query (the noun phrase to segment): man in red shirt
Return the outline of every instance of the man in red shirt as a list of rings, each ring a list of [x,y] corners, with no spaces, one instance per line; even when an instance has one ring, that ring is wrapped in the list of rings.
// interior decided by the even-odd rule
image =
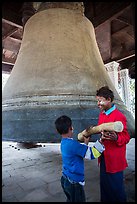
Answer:
[[[100,170],[100,184],[101,202],[126,202],[126,195],[124,187],[123,174],[124,169],[128,166],[126,158],[126,144],[130,141],[130,137],[128,132],[127,129],[127,121],[125,115],[117,109],[115,104],[113,104],[114,95],[112,91],[106,86],[105,87],[101,87],[96,93],[97,104],[101,111],[99,116],[98,125],[109,122],[121,121],[122,122],[124,127],[123,131],[118,133],[114,132],[108,132],[102,131],[101,138],[101,140],[105,147],[105,151],[103,153],[99,158]]]

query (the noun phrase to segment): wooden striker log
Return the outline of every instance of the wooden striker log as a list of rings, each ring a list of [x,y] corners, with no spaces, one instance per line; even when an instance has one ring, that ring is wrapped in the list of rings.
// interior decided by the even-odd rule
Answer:
[[[78,139],[79,141],[83,141],[83,135],[88,137],[89,136],[93,134],[96,134],[101,132],[102,131],[109,131],[122,132],[123,130],[123,125],[121,121],[115,121],[117,122],[113,122],[103,123],[99,125],[95,126],[91,126],[88,128],[84,130],[80,133],[78,135]]]

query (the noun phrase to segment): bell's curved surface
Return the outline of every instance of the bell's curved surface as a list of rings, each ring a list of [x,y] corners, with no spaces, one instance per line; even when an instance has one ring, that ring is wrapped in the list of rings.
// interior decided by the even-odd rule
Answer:
[[[3,140],[8,140],[20,142],[60,142],[61,138],[56,132],[54,123],[57,117],[63,115],[67,115],[72,118],[74,129],[74,134],[77,139],[77,134],[86,128],[91,125],[97,125],[99,111],[95,97],[96,93],[96,90],[105,85],[107,85],[114,91],[116,106],[126,115],[128,122],[128,129],[131,137],[134,137],[134,120],[130,112],[129,113],[113,85],[104,66],[97,44],[94,29],[92,23],[84,16],[82,8],[79,1],[79,7],[61,8],[48,8],[42,9],[30,18],[25,25],[22,43],[16,62],[3,92],[3,114],[2,118],[3,122],[2,131],[2,136]]]

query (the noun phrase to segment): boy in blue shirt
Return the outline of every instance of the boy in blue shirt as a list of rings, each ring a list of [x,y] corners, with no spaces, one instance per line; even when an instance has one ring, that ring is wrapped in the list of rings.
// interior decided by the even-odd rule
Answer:
[[[92,148],[88,146],[89,140],[90,137],[84,137],[84,143],[80,143],[79,141],[75,140],[72,138],[73,132],[72,120],[67,116],[64,115],[56,119],[55,124],[57,132],[62,136],[61,144],[62,164],[62,170],[61,185],[67,198],[67,202],[86,202],[84,187],[85,182],[84,179],[84,158],[89,159],[91,160],[99,157],[104,150],[104,146],[101,142],[97,140]]]

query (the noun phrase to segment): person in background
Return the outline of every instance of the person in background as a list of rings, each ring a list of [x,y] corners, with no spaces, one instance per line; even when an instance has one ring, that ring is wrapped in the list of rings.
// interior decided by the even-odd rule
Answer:
[[[125,192],[124,183],[123,172],[126,168],[128,166],[126,158],[126,144],[130,141],[130,137],[128,132],[127,129],[127,121],[125,116],[121,111],[117,109],[116,105],[113,103],[114,97],[112,90],[110,90],[108,86],[104,86],[97,90],[96,94],[97,104],[100,111],[98,123],[98,125],[109,122],[121,121],[123,124],[124,128],[122,132],[108,132],[102,131],[101,140],[105,147],[105,151],[102,154],[98,159],[100,166],[100,184],[101,202],[127,202],[126,194]]]
[[[72,136],[73,135],[73,131],[72,120],[67,116],[63,115],[58,118],[57,118],[55,122],[55,126],[57,131],[62,137],[61,144],[60,149],[61,147],[62,161],[62,168],[61,185],[65,194],[67,198],[66,202],[86,202],[86,200],[84,188],[85,181],[84,180],[84,158],[89,159],[91,160],[99,157],[104,150],[104,145],[103,145],[97,140],[92,148],[88,146],[89,140],[90,137],[84,137],[84,143],[80,143],[78,140],[74,140]]]

